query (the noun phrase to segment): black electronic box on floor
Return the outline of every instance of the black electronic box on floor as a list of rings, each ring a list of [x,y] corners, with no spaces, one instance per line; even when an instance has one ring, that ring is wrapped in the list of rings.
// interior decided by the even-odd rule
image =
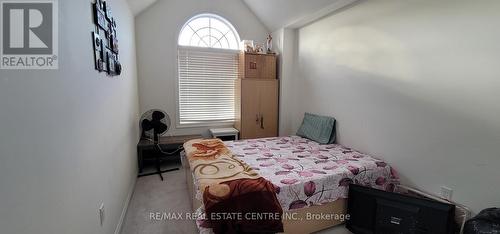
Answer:
[[[413,197],[396,193],[388,192],[353,184],[349,185],[348,207],[347,212],[350,216],[346,224],[347,229],[356,234],[451,234],[455,233],[455,224],[454,219],[455,205],[444,203],[432,200]]]

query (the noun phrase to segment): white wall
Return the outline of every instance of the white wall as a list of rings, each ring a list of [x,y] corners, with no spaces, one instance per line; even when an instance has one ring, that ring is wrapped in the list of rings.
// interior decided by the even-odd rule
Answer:
[[[138,139],[138,99],[134,31],[134,19],[125,0],[110,0],[117,21],[121,60],[124,70],[120,77],[110,78],[94,70],[91,33],[93,26],[90,1],[60,0],[59,5],[59,47],[60,69],[51,71],[45,70],[34,71],[0,70],[0,233],[19,234],[33,233],[42,234],[109,234],[114,233],[128,195],[136,176],[136,160],[135,145]],[[100,228],[97,211],[101,202],[105,202],[105,224]]]
[[[298,51],[297,78],[284,77],[295,82],[287,95],[295,97],[296,103],[289,103],[284,108],[290,108],[294,113],[282,117],[282,121],[294,124],[294,128],[286,134],[295,132],[305,111],[335,116],[338,121],[338,139],[340,143],[385,159],[399,170],[404,182],[433,193],[438,193],[440,186],[446,185],[454,189],[454,199],[471,207],[476,212],[486,207],[499,206],[500,151],[498,147],[500,140],[500,107],[499,102],[500,78],[500,2],[493,0],[472,1],[462,0],[424,1],[420,0],[404,1],[378,0],[363,2],[298,30]]]
[[[280,119],[279,124],[279,135],[284,136],[294,134],[293,130],[298,123],[293,123],[293,119],[299,119],[303,114],[297,114],[301,111],[301,107],[297,105],[301,98],[295,93],[299,91],[299,87],[296,86],[299,77],[295,75],[297,58],[297,41],[296,39],[297,29],[283,28],[272,33],[274,45],[274,49],[278,54],[278,76],[280,83],[280,98],[279,115]]]
[[[177,65],[177,45],[178,35],[183,25],[192,17],[200,13],[215,13],[225,18],[233,24],[242,39],[249,39],[261,43],[265,41],[268,31],[249,9],[239,0],[160,0],[136,17],[136,21],[139,81],[140,105],[141,113],[153,108],[163,109],[169,114],[174,124],[177,113],[176,95]],[[173,125],[168,133],[173,135],[194,134],[205,132],[207,128],[177,128]]]

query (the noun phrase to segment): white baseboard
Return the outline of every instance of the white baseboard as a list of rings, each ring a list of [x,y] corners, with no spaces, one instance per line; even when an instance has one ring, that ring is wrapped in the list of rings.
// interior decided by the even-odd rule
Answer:
[[[126,201],[125,202],[122,212],[115,230],[114,234],[120,234],[122,230],[123,223],[125,219],[128,208],[136,186],[137,177],[135,177],[132,182],[132,183],[129,187],[129,189]]]

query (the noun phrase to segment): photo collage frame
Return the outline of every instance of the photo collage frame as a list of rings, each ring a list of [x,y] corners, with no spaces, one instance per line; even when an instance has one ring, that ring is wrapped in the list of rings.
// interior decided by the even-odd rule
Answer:
[[[92,5],[94,16],[95,30],[92,34],[95,65],[95,69],[101,72],[105,72],[110,76],[120,76],[122,69],[121,63],[119,61],[119,48],[117,36],[117,24],[115,19],[112,15],[110,4],[103,0],[97,0]]]

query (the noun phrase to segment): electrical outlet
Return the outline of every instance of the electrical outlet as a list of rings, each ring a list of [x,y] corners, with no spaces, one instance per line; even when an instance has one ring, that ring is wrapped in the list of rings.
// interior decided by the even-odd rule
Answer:
[[[451,201],[453,192],[454,191],[450,188],[445,186],[441,186],[441,198],[445,199],[449,201]]]
[[[104,222],[105,213],[104,210],[104,203],[102,203],[99,208],[98,211],[100,225],[103,226]]]

